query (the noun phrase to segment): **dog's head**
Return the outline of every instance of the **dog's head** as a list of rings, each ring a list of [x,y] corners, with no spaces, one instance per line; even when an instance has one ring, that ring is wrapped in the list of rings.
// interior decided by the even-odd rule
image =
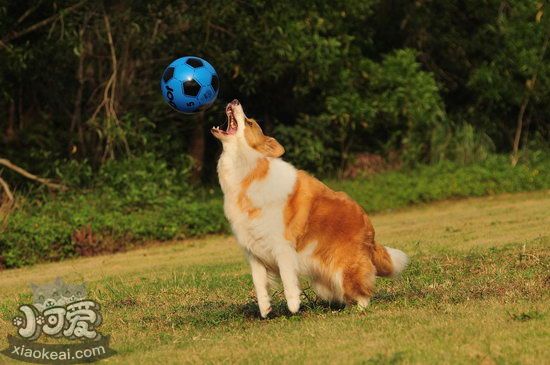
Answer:
[[[272,137],[266,136],[257,122],[253,119],[247,118],[239,101],[235,99],[226,106],[227,126],[225,129],[220,127],[215,127],[211,129],[212,134],[221,141],[225,148],[228,145],[237,145],[246,146],[254,150],[267,157],[279,157],[284,154],[284,149],[278,141]]]

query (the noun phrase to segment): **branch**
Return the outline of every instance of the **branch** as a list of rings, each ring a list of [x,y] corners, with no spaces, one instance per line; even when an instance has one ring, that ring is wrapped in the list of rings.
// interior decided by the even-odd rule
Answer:
[[[18,32],[14,31],[7,35],[3,37],[0,41],[0,45],[4,46],[8,43],[29,33],[30,33],[55,21],[64,15],[69,13],[77,9],[84,4],[88,0],[83,0],[61,11],[60,12],[49,17],[25,29]]]
[[[232,38],[236,38],[236,35],[227,29],[221,26],[208,22],[208,26],[213,29],[217,30],[224,33],[228,35]]]
[[[118,69],[117,60],[115,49],[113,41],[109,18],[104,12],[104,21],[107,34],[107,37],[110,50],[113,71],[112,75],[113,81],[111,85],[112,88],[111,93],[111,97],[108,103],[108,106],[112,115],[113,115],[116,122],[118,119],[115,109],[114,104],[116,93],[116,85]]]
[[[49,187],[49,188],[64,191],[69,189],[64,185],[51,182],[51,180],[39,177],[14,164],[6,159],[0,158],[0,165],[2,165],[29,179],[40,183]]]
[[[76,73],[76,78],[78,82],[78,87],[73,105],[73,110],[70,127],[70,135],[73,135],[74,129],[78,127],[78,135],[80,146],[80,148],[84,149],[84,141],[82,125],[82,101],[84,89],[84,62],[87,51],[87,42],[85,39],[85,31],[91,16],[89,12],[86,12],[83,23],[80,27],[79,32],[79,41],[81,48],[79,58],[78,67]]]
[[[106,142],[102,158],[102,162],[106,161],[109,156],[112,158],[114,157],[115,139],[116,137],[111,130],[111,123],[114,123],[117,128],[122,132],[119,137],[127,153],[130,154],[130,149],[119,119],[117,115],[115,102],[117,92],[116,91],[118,72],[118,67],[116,53],[112,35],[110,21],[108,16],[104,11],[103,17],[106,34],[109,47],[112,71],[103,91],[103,98],[99,105],[96,108],[89,120],[94,122],[99,112],[104,109],[105,114],[103,130],[105,133]]]
[[[0,177],[0,185],[8,199],[8,201],[12,202],[14,201],[14,197],[8,185],[5,180]]]
[[[19,25],[21,23],[30,15],[41,5],[41,1],[39,1],[32,7],[31,7],[21,15],[18,19],[16,23],[16,25]]]

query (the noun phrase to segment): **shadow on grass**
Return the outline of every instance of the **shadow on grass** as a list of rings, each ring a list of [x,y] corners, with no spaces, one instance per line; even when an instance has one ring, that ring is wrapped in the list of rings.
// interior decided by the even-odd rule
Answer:
[[[257,303],[254,299],[242,304],[228,302],[221,300],[217,300],[181,306],[176,325],[190,324],[197,327],[209,327],[232,322],[262,321]],[[353,310],[353,306],[347,306],[344,304],[324,301],[317,297],[312,288],[304,288],[302,295],[301,307],[298,314],[294,315],[288,309],[282,292],[274,292],[273,297],[272,310],[268,316],[267,320],[289,320],[298,321],[309,315],[316,315],[340,313],[349,310]],[[400,300],[407,294],[400,292],[394,293],[382,292],[376,294],[373,298],[373,302],[384,303],[389,303]]]
[[[328,313],[341,312],[345,310],[345,305],[317,300],[313,301],[303,300],[299,313],[293,314],[289,311],[284,300],[278,300],[273,303],[271,312],[266,320],[262,319],[256,301],[251,300],[243,304],[229,303],[222,301],[210,301],[181,307],[182,312],[175,318],[177,320],[171,324],[177,326],[188,324],[201,328],[215,326],[232,322],[237,323],[251,321],[287,320],[300,321],[304,316]]]

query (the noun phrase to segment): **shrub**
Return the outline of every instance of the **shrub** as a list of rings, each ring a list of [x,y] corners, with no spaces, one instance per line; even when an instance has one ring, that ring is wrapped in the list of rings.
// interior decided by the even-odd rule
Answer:
[[[419,166],[413,170],[388,172],[361,179],[345,181],[330,181],[329,185],[338,190],[346,191],[364,207],[368,213],[402,207],[407,205],[434,201],[443,199],[490,195],[507,192],[529,191],[550,188],[550,161],[548,157],[534,160],[529,163],[512,167],[507,156],[492,155],[484,161],[464,166],[450,161],[443,161],[437,164]]]
[[[156,172],[154,167],[159,166],[154,159],[144,158],[148,162],[139,167],[136,161],[127,161],[103,171],[100,177],[94,183],[95,189],[82,190],[47,198],[43,201],[25,202],[8,216],[4,225],[0,227],[0,267],[17,267],[41,261],[58,260],[74,256],[117,251],[147,240],[164,240],[197,236],[215,233],[230,232],[223,212],[221,194],[216,190],[199,190],[191,188],[183,181],[181,187],[177,186],[178,172],[163,165]],[[411,170],[387,172],[360,179],[341,181],[327,181],[334,189],[346,191],[370,213],[420,203],[443,199],[542,189],[550,189],[550,160],[547,154],[535,153],[529,162],[512,167],[507,156],[489,156],[486,160],[465,166],[447,161],[432,165],[423,165]],[[139,186],[146,186],[147,193],[139,192]],[[151,176],[143,175],[146,169],[151,169]]]
[[[176,168],[169,168],[165,161],[157,159],[153,154],[148,153],[138,157],[133,157],[121,160],[112,160],[103,165],[99,171],[98,176],[95,182],[96,187],[103,190],[108,193],[120,196],[123,203],[129,206],[141,206],[149,204],[153,204],[161,202],[163,197],[173,195],[183,197],[189,194],[190,184],[189,186],[190,159]]]
[[[403,162],[410,165],[429,161],[431,133],[436,126],[448,123],[445,113],[444,105],[440,95],[438,87],[433,74],[422,70],[420,63],[416,61],[416,52],[410,49],[396,51],[386,56],[380,65],[365,59],[364,71],[369,87],[368,93],[372,109],[374,113],[369,121],[375,127],[381,127],[394,130],[388,141],[388,147],[400,149],[402,153]]]
[[[430,158],[431,162],[440,162],[444,160],[449,160],[463,165],[485,160],[495,149],[495,145],[489,136],[485,133],[481,131],[476,131],[474,127],[467,122],[457,126],[440,125],[434,129],[431,139],[431,154]]]
[[[46,197],[42,200],[35,197],[33,203],[27,202],[9,215],[0,231],[0,265],[15,267],[45,260],[57,260],[88,252],[97,252],[97,246],[103,250],[112,251],[123,249],[129,244],[147,239],[162,240],[222,232],[227,229],[220,201],[213,193],[201,194],[189,184],[190,161],[183,158],[176,168],[172,168],[151,154],[106,162],[92,179],[91,169],[86,162],[59,164],[58,175],[73,186],[70,192],[53,197]],[[88,187],[87,191],[75,187],[81,184]],[[82,244],[93,245],[94,249],[86,249]],[[86,231],[85,238],[79,238]],[[107,243],[115,247],[106,247]]]
[[[443,103],[436,83],[432,74],[421,69],[421,64],[416,61],[416,52],[410,49],[402,49],[386,55],[380,63],[365,59],[354,65],[354,69],[344,69],[340,71],[338,80],[325,100],[324,112],[317,116],[315,125],[327,125],[331,135],[332,147],[337,150],[342,163],[340,168],[344,168],[353,150],[360,152],[369,152],[395,150],[400,151],[404,163],[410,166],[415,164],[429,161],[431,146],[431,135],[437,126],[448,124]]]
[[[296,125],[288,126],[281,124],[275,128],[274,134],[281,143],[286,149],[284,159],[290,161],[299,168],[307,170],[315,173],[326,174],[337,169],[338,163],[338,159],[339,155],[337,151],[331,144],[332,134],[328,125],[324,121],[306,116],[302,116]]]

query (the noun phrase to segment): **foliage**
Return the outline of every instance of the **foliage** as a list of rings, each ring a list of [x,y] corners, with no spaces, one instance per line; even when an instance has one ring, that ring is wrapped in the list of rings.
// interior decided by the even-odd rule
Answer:
[[[368,146],[377,151],[400,150],[404,161],[409,165],[430,160],[431,143],[435,140],[430,139],[431,133],[436,127],[444,128],[447,122],[443,106],[436,83],[432,75],[421,70],[421,65],[416,61],[415,52],[409,48],[387,55],[380,63],[367,60],[348,69],[339,70],[336,86],[329,91],[324,106],[325,112],[313,117],[302,115],[294,126],[278,126],[274,131],[276,138],[281,138],[285,146],[289,146],[289,158],[300,166],[319,172],[326,172],[344,169],[353,152],[360,152],[359,146]],[[374,136],[380,136],[384,130],[391,130],[393,134],[386,136],[382,143]]]
[[[290,161],[325,178],[343,172],[355,154],[393,155],[407,170],[387,173],[364,180],[332,183],[352,193],[370,212],[437,199],[548,187],[550,68],[548,4],[539,0],[436,1],[332,0],[230,2],[225,0],[124,2],[72,0],[14,1],[0,0],[0,155],[41,176],[61,179],[72,189],[55,197],[3,168],[0,173],[16,193],[17,201],[0,237],[0,255],[8,267],[93,252],[81,246],[108,246],[109,238],[158,239],[226,231],[218,194],[190,183],[213,181],[219,143],[208,135],[208,128],[224,119],[223,103],[237,97],[244,103],[248,115],[258,118],[266,131],[282,141]],[[163,104],[158,87],[160,73],[171,60],[190,53],[208,59],[219,71],[221,87],[220,101],[202,116],[182,117]],[[520,147],[522,162],[514,170],[507,165],[505,155]]]
[[[495,149],[494,143],[488,135],[475,129],[470,123],[464,123],[456,126],[452,125],[447,126],[439,125],[435,127],[432,133],[431,140],[432,149],[430,159],[433,162],[439,162],[447,160],[453,161],[462,164],[468,164],[473,162],[485,160]]]
[[[173,157],[191,152],[206,181],[213,178],[217,143],[206,133],[207,126],[221,123],[224,102],[237,97],[243,101],[249,115],[258,117],[270,133],[276,123],[288,151],[304,149],[298,136],[310,135],[303,128],[318,132],[313,126],[329,125],[331,138],[320,135],[307,149],[304,164],[319,172],[322,160],[324,173],[341,172],[354,153],[398,154],[406,165],[448,159],[467,162],[482,148],[482,156],[491,151],[510,153],[521,118],[521,146],[528,146],[530,136],[538,135],[548,145],[549,54],[547,48],[550,20],[546,3],[537,0],[420,2],[372,0],[366,1],[249,1],[244,4],[215,0],[197,2],[160,0],[134,3],[47,0],[36,3],[3,0],[0,4],[0,143],[1,154],[41,175],[55,176],[50,160],[87,161],[94,172],[108,160],[151,152],[174,167]],[[184,54],[195,54],[212,61],[221,76],[220,102],[202,118],[183,118],[163,105],[158,88],[158,77],[169,61]],[[451,138],[443,132],[473,142],[466,153],[446,142]]]
[[[550,112],[547,101],[550,96],[550,62],[544,61],[547,57],[550,34],[550,16],[544,16],[543,2],[520,1],[513,4],[503,4],[495,23],[486,26],[486,32],[488,36],[499,38],[500,46],[489,60],[484,60],[478,68],[473,71],[468,81],[468,85],[477,97],[476,103],[491,116],[508,115],[513,116],[506,121],[503,120],[501,126],[506,126],[506,131],[513,131],[521,105],[526,102],[528,96],[529,103],[526,118],[532,123],[539,124],[548,123],[546,117]],[[493,122],[487,121],[489,126],[496,127]]]
[[[177,169],[169,168],[165,162],[156,160],[150,153],[142,156],[107,162],[91,179],[89,164],[59,164],[66,170],[58,170],[61,177],[67,176],[80,185],[85,180],[89,187],[85,190],[74,190],[57,196],[26,203],[7,218],[0,240],[1,261],[8,267],[32,263],[38,260],[60,259],[80,254],[77,244],[97,246],[98,251],[116,251],[119,244],[115,240],[124,238],[131,242],[147,239],[163,240],[178,237],[194,236],[226,231],[225,222],[219,198],[211,193],[194,190],[188,183],[189,161],[182,161]],[[77,233],[82,230],[90,230],[86,239],[79,239]]]
[[[6,267],[16,267],[46,260],[57,260],[69,257],[122,250],[129,245],[138,244],[146,240],[163,240],[215,233],[229,232],[223,212],[220,192],[209,190],[192,188],[182,182],[179,174],[148,156],[142,158],[108,163],[99,173],[92,183],[94,189],[72,192],[42,201],[28,202],[14,212],[8,217],[0,235],[0,263]],[[348,192],[369,213],[402,207],[408,205],[456,197],[479,196],[508,192],[512,192],[550,188],[550,162],[547,155],[535,155],[530,163],[511,167],[506,156],[491,156],[482,162],[464,166],[446,161],[433,165],[418,166],[415,170],[387,172],[364,179],[345,181],[327,181],[331,187]]]
[[[338,168],[339,152],[334,145],[334,136],[333,129],[330,123],[322,119],[313,119],[304,114],[295,125],[291,126],[281,124],[275,127],[274,134],[280,143],[287,148],[283,158],[298,167],[314,173],[327,175],[327,171],[334,171]]]
[[[489,195],[507,192],[529,191],[550,188],[549,160],[546,156],[527,164],[511,167],[507,157],[493,155],[480,162],[464,166],[448,161],[443,161],[437,164],[420,166],[410,171],[396,171],[383,173],[364,179],[345,181],[335,181],[329,182],[330,186],[338,190],[346,191],[369,212],[373,212],[444,199]]]
[[[384,127],[395,131],[388,141],[389,145],[398,143],[402,150],[404,162],[410,164],[429,161],[430,141],[430,133],[436,126],[446,122],[443,104],[438,92],[438,88],[432,75],[420,69],[420,65],[415,59],[415,53],[410,50],[400,50],[386,57],[381,66],[369,64],[367,70],[375,96],[372,101],[373,109],[378,111],[372,118],[378,123],[384,123]]]
[[[453,120],[472,123],[476,131],[483,131],[494,141],[497,151],[510,151],[522,105],[526,102],[524,129],[543,131],[548,144],[548,104],[544,101],[550,90],[548,83],[550,72],[548,42],[550,34],[550,21],[548,3],[540,0],[486,1],[467,0],[461,1],[411,3],[404,1],[397,22],[403,20],[401,42],[421,52],[422,63],[433,72],[440,83],[448,113]]]
[[[168,168],[166,161],[158,160],[151,154],[146,154],[139,158],[130,158],[117,161],[110,161],[100,168],[94,188],[105,192],[109,195],[120,196],[124,205],[138,208],[162,203],[164,197],[170,196],[185,197],[190,196],[189,174],[192,161],[183,161],[173,168]]]

